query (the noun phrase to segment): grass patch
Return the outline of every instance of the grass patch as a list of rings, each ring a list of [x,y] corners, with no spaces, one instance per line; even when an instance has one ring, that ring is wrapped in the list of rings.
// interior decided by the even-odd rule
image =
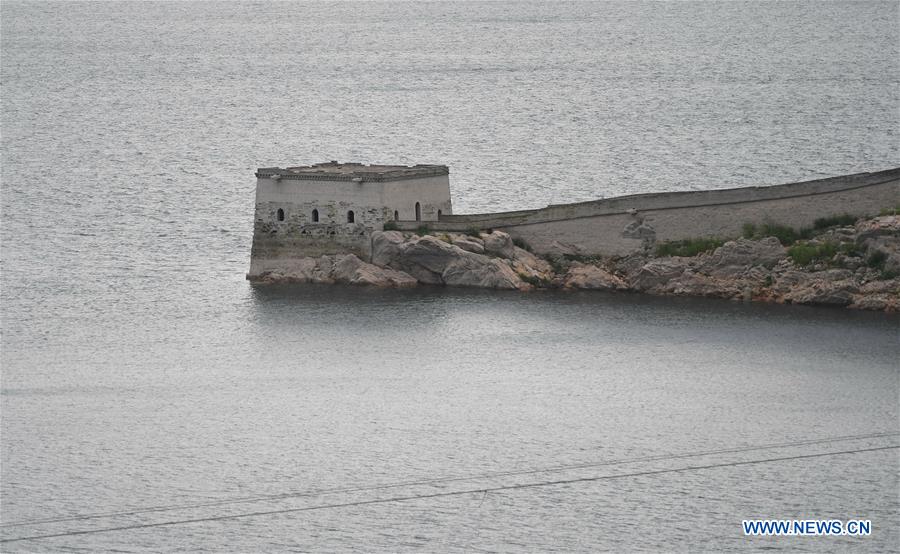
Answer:
[[[805,228],[798,230],[788,226],[769,223],[765,223],[761,225],[757,225],[753,223],[745,223],[742,227],[742,236],[747,239],[760,239],[768,237],[776,237],[782,245],[789,246],[800,240],[807,240],[813,237],[814,232],[814,228]],[[834,216],[834,218],[825,218],[816,221],[828,221],[845,216]]]
[[[384,222],[383,229],[386,230],[398,230],[398,226],[396,222],[397,221],[391,220]]]
[[[864,251],[856,244],[851,242],[847,242],[841,244],[839,248],[840,252],[849,257],[864,257]]]
[[[820,218],[815,221],[815,227],[808,227],[798,230],[786,225],[780,225],[773,223],[765,223],[758,225],[754,223],[745,223],[741,229],[741,235],[746,239],[763,239],[767,237],[775,237],[784,246],[789,246],[800,240],[808,240],[812,238],[816,230],[837,225],[851,225],[856,222],[856,218],[847,214]]]
[[[465,234],[475,238],[480,238],[481,232],[480,228],[474,227],[469,227],[465,230]]]
[[[418,236],[422,236],[430,234],[430,228],[426,225],[422,225],[417,228],[416,233]]]
[[[791,246],[788,250],[788,255],[796,265],[804,267],[817,262],[829,263],[839,250],[838,244],[831,242],[827,242],[821,244],[813,245],[806,243],[798,243]]]
[[[866,260],[866,265],[871,268],[881,270],[883,270],[887,259],[887,255],[885,252],[877,250],[870,254]]]
[[[892,208],[886,208],[881,210],[879,214],[881,216],[896,215],[900,215],[900,203]]]
[[[782,245],[787,246],[791,245],[800,240],[812,238],[812,229],[801,229],[798,231],[791,227],[780,225],[767,223],[762,225],[759,230],[759,237],[776,237]]]
[[[814,221],[814,229],[823,229],[835,226],[847,226],[854,225],[857,219],[856,217],[848,214],[844,214],[840,215],[835,215],[823,218],[819,218]]]
[[[656,247],[656,257],[671,256],[691,257],[716,249],[724,244],[723,240],[715,238],[697,238],[678,241],[664,242]]]
[[[516,246],[529,252],[533,252],[533,251],[529,244],[523,239],[519,237],[512,238],[512,243]]]
[[[592,256],[577,254],[563,254],[562,257],[565,261],[576,262],[588,264],[593,264],[602,260],[596,256]]]
[[[560,258],[548,255],[544,256],[544,260],[548,262],[551,267],[553,272],[557,274],[564,273],[567,269]]]

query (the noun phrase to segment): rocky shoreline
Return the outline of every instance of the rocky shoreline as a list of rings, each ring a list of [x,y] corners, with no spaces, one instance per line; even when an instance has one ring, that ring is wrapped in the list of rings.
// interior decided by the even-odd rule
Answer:
[[[747,229],[743,238],[727,241],[697,240],[649,247],[642,253],[616,258],[587,257],[563,250],[543,259],[527,250],[527,246],[501,231],[460,233],[415,234],[392,231],[375,232],[372,238],[372,263],[364,262],[352,254],[299,259],[286,264],[282,269],[247,278],[259,283],[338,283],[384,287],[412,287],[421,284],[524,290],[540,288],[628,291],[661,295],[712,297],[748,301],[837,306],[889,312],[900,311],[900,216],[888,215],[851,222],[836,217],[833,226],[825,219],[816,231],[797,232],[784,228]]]

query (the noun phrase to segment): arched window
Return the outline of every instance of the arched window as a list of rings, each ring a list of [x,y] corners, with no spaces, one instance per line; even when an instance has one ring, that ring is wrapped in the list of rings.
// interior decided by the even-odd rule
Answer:
[[[355,216],[354,212],[351,210],[347,212],[347,222],[350,223],[354,223],[355,221]]]
[[[442,215],[442,210],[438,210],[437,213],[438,219],[439,221]]]
[[[415,220],[417,221],[421,221],[421,208],[420,203],[417,202],[415,205]]]
[[[394,220],[397,221],[399,220],[399,214],[397,210],[395,210],[394,213]]]
[[[279,208],[277,211],[276,216],[278,221],[280,222],[285,220],[285,214],[283,209]]]
[[[319,213],[317,209],[314,209],[312,212],[312,221],[315,222],[319,222]]]

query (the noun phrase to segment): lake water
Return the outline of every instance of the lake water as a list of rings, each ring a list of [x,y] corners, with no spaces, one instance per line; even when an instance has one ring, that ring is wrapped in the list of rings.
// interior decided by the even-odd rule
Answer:
[[[896,450],[872,450],[900,444],[900,319],[882,314],[617,294],[510,293],[437,289],[381,291],[340,287],[253,287],[242,278],[249,265],[255,167],[330,160],[449,164],[456,212],[526,208],[621,194],[783,182],[900,166],[900,6],[895,2],[474,4],[124,3],[1,3],[2,51],[2,382],[0,388],[0,540],[191,520],[203,521],[0,543],[0,551],[741,551],[761,549],[841,552],[897,550],[900,539],[900,461]],[[744,538],[740,524],[747,518],[871,518],[874,534],[864,538]]]

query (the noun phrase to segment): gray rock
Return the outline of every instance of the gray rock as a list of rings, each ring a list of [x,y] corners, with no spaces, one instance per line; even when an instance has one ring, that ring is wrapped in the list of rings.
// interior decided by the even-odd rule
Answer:
[[[725,298],[732,298],[741,297],[745,287],[742,282],[734,280],[720,279],[706,275],[687,271],[665,283],[653,288],[651,292],[677,295]]]
[[[900,298],[897,294],[883,293],[875,293],[873,294],[867,294],[855,295],[852,302],[849,307],[855,309],[894,312],[900,311]]]
[[[340,255],[338,256],[323,256],[319,258],[303,258],[291,261],[282,268],[265,273],[257,280],[267,283],[316,283],[325,284],[340,283],[358,285],[370,285],[384,287],[407,287],[416,285],[416,280],[407,274],[390,269],[386,269],[364,262],[354,255]]]
[[[476,242],[457,237],[455,245],[428,235],[407,237],[397,234],[383,233],[373,238],[373,259],[379,264],[407,274],[421,283],[511,289],[524,287],[524,283],[509,262],[462,249],[462,245],[481,246]],[[515,255],[515,249],[510,240],[508,252]],[[495,243],[500,244],[503,240],[503,236],[495,237]]]
[[[759,240],[751,240],[742,238],[727,242],[722,246],[716,249],[711,255],[706,258],[705,265],[715,269],[725,268],[731,266],[762,266],[768,268],[774,267],[778,262],[786,257],[786,250],[775,237],[769,237]]]
[[[900,279],[896,278],[889,280],[881,280],[868,282],[860,287],[860,292],[864,294],[891,294],[900,297]]]
[[[644,291],[665,283],[682,274],[687,268],[689,262],[682,258],[660,258],[651,260],[642,266],[630,282],[631,287],[637,290]]]
[[[545,260],[524,249],[515,246],[513,250],[512,260],[518,264],[527,266],[539,273],[552,273],[552,266]]]
[[[510,259],[514,258],[515,254],[515,247],[510,236],[506,233],[501,231],[495,231],[489,234],[482,234],[482,238],[484,242],[484,249],[486,253],[505,258]]]
[[[741,276],[742,280],[755,284],[760,285],[772,278],[772,271],[761,266],[755,266],[745,271]]]
[[[474,253],[479,254],[483,254],[485,250],[482,242],[478,242],[464,238],[453,238],[452,244],[463,250]]]
[[[313,258],[303,258],[285,261],[282,266],[263,273],[253,280],[264,283],[334,283],[330,275],[332,267],[331,261],[327,256],[319,259]]]
[[[581,254],[580,250],[574,245],[554,240],[549,244],[542,248],[541,252],[553,259],[561,258],[567,256],[577,255]]]
[[[576,267],[572,267],[567,273],[564,278],[562,284],[565,288],[580,289],[613,290],[626,290],[628,286],[625,281],[606,270],[593,265],[581,265]]]
[[[365,263],[354,255],[339,256],[333,267],[332,278],[337,282],[358,285],[368,285],[382,287],[393,287],[404,288],[416,286],[417,282],[415,278],[403,272],[376,266],[372,264]]]
[[[479,255],[466,252],[459,248],[431,236],[423,237],[412,237],[400,247],[399,254],[388,264],[391,268],[403,271],[413,276],[420,282],[430,284],[443,284],[442,273],[454,261],[462,257]]]
[[[864,264],[864,260],[862,258],[853,256],[846,256],[841,254],[837,254],[835,258],[835,262],[843,267],[851,270],[855,270],[859,268]]]
[[[773,294],[781,295],[787,294],[789,291],[807,278],[807,273],[796,270],[788,270],[779,275],[775,280],[772,287]]]
[[[884,257],[883,269],[890,272],[900,273],[900,235],[883,235],[868,238],[863,243],[866,248],[867,259],[875,254],[879,254]]]
[[[888,235],[889,236],[900,236],[900,215],[891,215],[887,216],[882,216],[869,219],[858,222],[855,227],[857,234],[857,242],[861,244],[867,240],[875,237]]]
[[[335,259],[331,256],[322,256],[316,260],[316,265],[312,272],[311,278],[311,282],[316,283],[333,283],[334,281],[333,275]]]
[[[445,269],[442,274],[443,282],[448,285],[504,289],[516,289],[523,288],[525,284],[512,268],[501,260],[489,258],[475,254],[470,254],[453,260]]]
[[[372,263],[382,267],[390,265],[390,263],[399,257],[401,249],[406,240],[402,232],[396,231],[377,231],[372,233]]]
[[[851,304],[853,301],[855,290],[849,287],[840,287],[831,284],[827,285],[811,285],[794,290],[787,294],[784,298],[791,303],[800,304],[835,305],[844,306]]]
[[[615,261],[615,269],[618,273],[626,276],[626,280],[630,282],[635,278],[641,269],[649,260],[645,254],[633,254],[619,259]]]
[[[796,280],[783,295],[783,301],[800,304],[847,305],[852,303],[855,295],[860,292],[859,285],[854,278],[852,271],[841,269],[830,270],[812,273],[801,273],[802,277]],[[782,280],[779,281],[778,285],[782,285]]]
[[[327,282],[329,271],[322,272],[319,266],[318,260],[314,258],[303,258],[287,265],[281,272],[281,283],[286,281],[299,283],[320,282]]]
[[[853,276],[853,272],[847,269],[830,269],[822,272],[811,274],[815,278],[833,282],[849,279]]]

